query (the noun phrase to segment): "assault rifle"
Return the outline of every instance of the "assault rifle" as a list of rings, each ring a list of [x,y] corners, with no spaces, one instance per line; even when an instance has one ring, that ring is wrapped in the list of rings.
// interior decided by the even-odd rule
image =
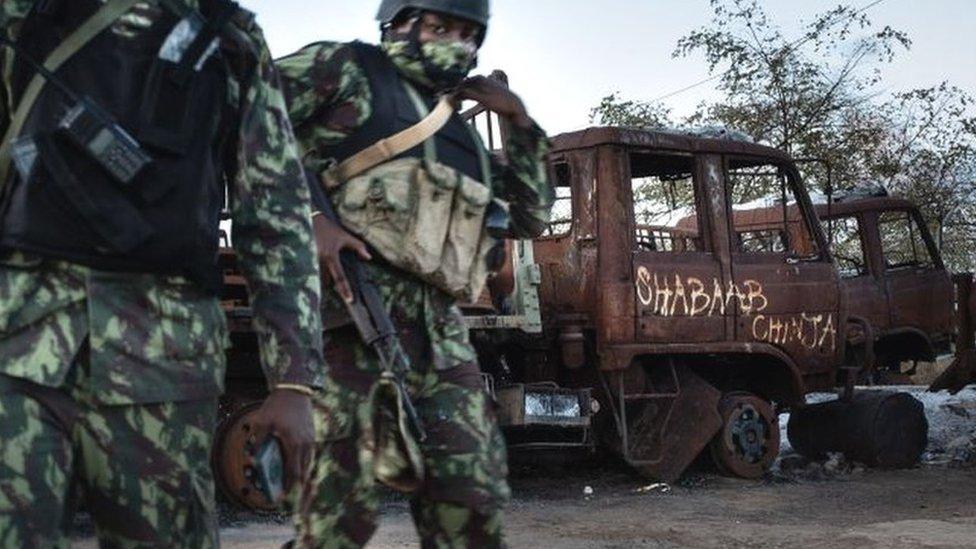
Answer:
[[[381,375],[395,384],[402,395],[404,412],[413,435],[418,442],[426,441],[426,432],[407,391],[405,379],[410,369],[409,359],[403,350],[394,325],[383,303],[379,290],[366,273],[358,256],[352,251],[345,250],[340,253],[340,262],[352,292],[353,298],[352,302],[347,302],[347,310],[364,343],[375,352],[381,364],[383,371]],[[306,170],[309,186],[313,194],[315,205],[327,219],[341,227],[341,222],[335,211],[330,198],[326,196],[313,170]]]

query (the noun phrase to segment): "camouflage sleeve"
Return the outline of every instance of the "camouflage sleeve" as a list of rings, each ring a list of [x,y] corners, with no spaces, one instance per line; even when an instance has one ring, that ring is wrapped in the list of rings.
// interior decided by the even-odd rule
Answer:
[[[0,30],[8,40],[15,41],[18,36],[20,24],[32,8],[36,0],[0,0]],[[10,104],[9,73],[10,67],[13,60],[13,51],[9,48],[2,48],[0,55],[0,75],[2,75],[2,85],[0,85],[0,136],[6,132],[10,116],[14,107]]]
[[[493,186],[496,195],[509,202],[513,233],[514,238],[533,238],[540,235],[546,228],[550,218],[550,212],[555,196],[547,176],[546,159],[549,149],[549,144],[546,133],[534,122],[531,128],[523,129],[512,126],[506,143],[508,163],[503,166],[493,166]]]
[[[278,77],[265,42],[259,30],[253,28],[250,34],[257,45],[258,59],[250,81],[241,86],[237,163],[238,169],[232,182],[233,243],[249,285],[254,316],[254,326],[259,338],[262,364],[270,386],[284,382],[320,386],[324,383],[325,366],[322,356],[322,334],[319,310],[320,291],[318,265],[312,235],[310,201]]]
[[[324,171],[328,157],[328,148],[344,140],[367,121],[372,113],[372,94],[367,77],[352,49],[341,43],[321,42],[306,47],[299,51],[276,62],[281,76],[290,118],[295,128],[296,136],[305,154],[305,164],[318,171]]]

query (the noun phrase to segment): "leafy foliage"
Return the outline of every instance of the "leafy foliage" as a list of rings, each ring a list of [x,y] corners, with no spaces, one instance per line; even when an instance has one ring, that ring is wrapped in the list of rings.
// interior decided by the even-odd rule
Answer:
[[[671,116],[671,110],[659,103],[644,101],[623,100],[618,97],[618,93],[614,92],[602,99],[600,104],[592,109],[590,113],[590,122],[598,125],[650,129],[662,129],[674,126]]]
[[[888,188],[912,200],[922,209],[931,225],[937,242],[950,266],[958,270],[971,269],[976,262],[974,230],[976,226],[976,116],[972,115],[973,98],[961,90],[944,83],[938,86],[898,94],[879,110],[886,122],[887,132],[877,151],[873,171]]]

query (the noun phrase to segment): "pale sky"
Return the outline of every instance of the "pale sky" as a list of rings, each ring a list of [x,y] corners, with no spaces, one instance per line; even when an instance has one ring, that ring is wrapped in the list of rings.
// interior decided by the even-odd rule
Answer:
[[[618,90],[624,98],[653,99],[703,80],[709,75],[701,57],[672,59],[671,55],[678,38],[710,21],[709,0],[493,0],[493,18],[477,72],[486,74],[499,67],[508,73],[512,88],[522,96],[531,113],[551,135],[588,126],[588,111],[607,94]],[[976,96],[976,0],[886,0],[868,12],[878,29],[888,26],[907,32],[915,43],[910,51],[902,53],[895,63],[885,68],[883,89],[889,92],[934,85],[945,79]],[[337,1],[333,0],[241,0],[241,4],[256,12],[275,56],[285,55],[315,40],[378,42],[378,32],[374,17],[380,0]],[[838,4],[839,0],[765,0],[766,11],[791,39],[798,34],[800,23]],[[664,101],[679,115],[688,114],[700,101],[716,97],[712,83]],[[868,0],[851,0],[856,7],[869,4]]]

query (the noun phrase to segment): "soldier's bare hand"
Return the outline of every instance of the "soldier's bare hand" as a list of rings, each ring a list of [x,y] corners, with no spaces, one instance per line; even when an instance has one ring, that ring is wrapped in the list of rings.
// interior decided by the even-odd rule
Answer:
[[[503,117],[507,118],[511,123],[519,127],[528,128],[532,126],[532,120],[528,115],[523,103],[520,98],[499,80],[479,75],[465,79],[460,85],[457,92],[458,98],[464,100],[472,100]]]
[[[346,302],[353,301],[352,290],[341,264],[340,257],[341,252],[345,250],[353,251],[362,259],[367,261],[373,259],[365,243],[329,219],[323,216],[316,216],[313,221],[313,225],[318,251],[318,256],[322,270],[323,284],[327,284],[330,278],[333,282],[335,289]]]
[[[304,481],[311,466],[314,454],[315,436],[310,396],[288,390],[277,390],[272,392],[250,420],[250,432],[256,447],[260,447],[269,436],[275,437],[281,444],[284,464],[285,484],[285,492],[290,491],[295,484]]]

